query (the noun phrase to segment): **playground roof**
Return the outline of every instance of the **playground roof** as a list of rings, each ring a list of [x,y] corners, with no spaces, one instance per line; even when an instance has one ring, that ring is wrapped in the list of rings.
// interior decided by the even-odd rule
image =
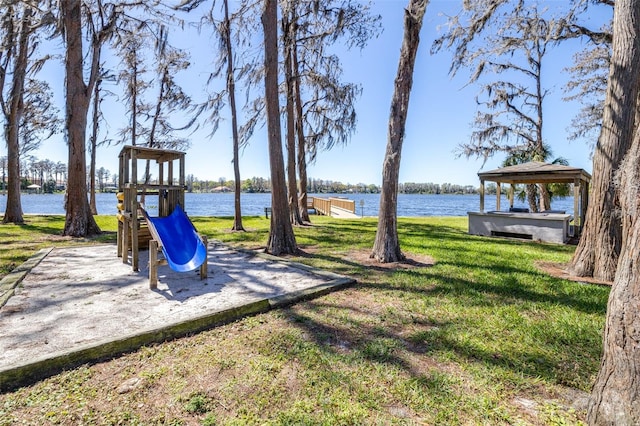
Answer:
[[[130,152],[135,150],[136,154],[136,158],[142,160],[154,160],[159,163],[177,160],[184,157],[185,153],[180,151],[136,146],[127,145],[123,147],[119,155],[121,157],[125,156],[129,159],[131,157]]]
[[[480,180],[485,181],[516,184],[521,183],[571,183],[577,181],[589,182],[592,176],[583,169],[575,167],[539,162],[529,162],[478,173]]]

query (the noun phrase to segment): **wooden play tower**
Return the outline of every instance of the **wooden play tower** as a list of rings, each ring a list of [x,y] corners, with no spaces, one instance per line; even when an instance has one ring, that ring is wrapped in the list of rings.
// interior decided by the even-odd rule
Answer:
[[[128,262],[129,249],[131,252],[131,263],[134,271],[139,271],[139,249],[147,246],[151,237],[144,218],[139,210],[141,199],[144,198],[146,206],[151,206],[153,198],[157,200],[158,217],[165,217],[171,214],[178,204],[184,207],[185,175],[185,153],[180,151],[134,146],[124,146],[119,155],[119,177],[117,246],[118,256],[122,257],[124,263]],[[146,178],[147,161],[150,165],[149,170],[150,179]],[[139,166],[142,166],[141,180],[139,180]]]

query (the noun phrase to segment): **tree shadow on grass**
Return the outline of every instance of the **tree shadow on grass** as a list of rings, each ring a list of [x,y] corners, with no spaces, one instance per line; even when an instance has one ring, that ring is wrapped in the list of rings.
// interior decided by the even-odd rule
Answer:
[[[357,296],[351,295],[348,300],[335,295],[338,302],[317,299],[305,303],[303,308],[293,307],[286,311],[288,319],[307,334],[322,350],[332,354],[352,353],[369,361],[398,368],[419,379],[429,374],[416,366],[415,357],[427,357],[432,366],[438,354],[453,353],[455,357],[500,371],[492,374],[518,377],[523,376],[535,381],[540,379],[565,386],[584,386],[592,370],[597,370],[599,331],[587,327],[588,335],[572,332],[573,322],[556,322],[552,315],[558,309],[568,312],[575,311],[575,318],[595,315],[604,319],[608,291],[598,288],[583,290],[571,283],[545,275],[523,261],[522,268],[496,259],[494,273],[487,273],[486,267],[468,256],[452,261],[453,257],[427,268],[391,269],[374,265],[366,265],[343,256],[307,252],[303,257],[329,263],[334,272],[357,276],[358,282],[351,291],[359,292]],[[497,335],[483,338],[496,341],[492,345],[477,344],[488,331],[478,329],[476,339],[464,338],[469,332],[473,337],[475,324],[493,320],[493,308],[509,306],[548,319],[559,333],[557,338],[548,333],[538,344],[512,345],[508,336]],[[462,304],[489,317],[471,320],[460,313],[438,318],[427,307],[433,303],[439,303],[444,299]],[[396,311],[404,318],[395,324],[381,323],[380,317],[386,310]],[[536,327],[544,327],[544,320],[530,319],[524,315],[526,333],[536,333]],[[503,249],[523,243],[500,240],[492,243]],[[359,304],[352,300],[368,296],[372,299]]]
[[[23,239],[27,241],[40,242],[49,235],[51,242],[65,242],[69,241],[78,242],[103,243],[116,243],[116,231],[102,231],[100,234],[88,237],[71,237],[61,236],[64,229],[65,220],[64,216],[56,215],[42,215],[32,216],[26,215],[24,223],[17,225],[19,232],[15,232],[16,238],[20,238],[20,233],[28,233],[31,235]],[[11,237],[14,233],[10,232],[4,232],[0,234],[4,238]]]
[[[52,235],[61,235],[64,225],[64,217],[51,215],[39,215],[36,217],[25,216],[23,224],[15,224],[20,230]]]
[[[606,302],[608,295],[608,288],[593,288],[588,291],[572,291],[571,284],[563,280],[552,277],[533,269],[524,267],[518,268],[504,264],[485,266],[467,257],[465,262],[460,258],[455,261],[437,261],[434,265],[418,261],[416,268],[405,268],[400,263],[392,266],[373,263],[367,264],[343,256],[314,253],[308,249],[300,255],[304,258],[320,260],[331,264],[331,269],[336,273],[354,276],[358,280],[361,287],[367,285],[359,281],[372,273],[382,273],[386,277],[395,277],[396,286],[392,285],[388,279],[379,284],[371,282],[372,288],[396,289],[402,291],[440,295],[445,293],[464,297],[467,302],[491,306],[497,303],[512,304],[527,302],[555,305],[560,304],[570,309],[589,314],[604,314],[606,310]],[[472,280],[461,276],[473,276]]]

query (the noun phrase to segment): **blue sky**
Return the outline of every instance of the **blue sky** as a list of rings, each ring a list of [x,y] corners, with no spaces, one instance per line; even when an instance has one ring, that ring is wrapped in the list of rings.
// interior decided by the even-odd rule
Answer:
[[[498,167],[504,156],[493,157],[483,166],[483,160],[457,158],[454,152],[458,144],[469,139],[472,121],[476,111],[475,96],[478,90],[477,86],[466,86],[467,73],[463,71],[453,79],[448,74],[451,56],[448,52],[430,55],[430,47],[445,19],[442,14],[453,14],[462,2],[450,0],[434,0],[428,6],[421,35],[401,162],[400,182],[428,182],[478,185],[477,172]],[[363,84],[363,93],[357,104],[358,125],[349,145],[334,147],[332,151],[319,153],[315,164],[309,166],[308,177],[347,183],[381,183],[382,164],[387,140],[387,127],[393,86],[402,38],[402,23],[405,0],[373,1],[372,10],[382,16],[383,33],[363,50],[348,51],[341,56],[344,69],[344,80]],[[579,105],[561,101],[565,73],[561,70],[568,65],[573,50],[580,47],[574,44],[552,53],[548,75],[558,77],[557,81],[550,77],[547,82],[551,92],[547,100],[545,123],[545,136],[552,147],[555,156],[566,157],[571,165],[591,170],[588,144],[584,141],[567,141],[567,128]],[[187,173],[202,179],[233,178],[230,120],[221,122],[217,135],[208,138],[209,130],[203,129],[190,136],[192,147],[187,151],[186,162]],[[209,38],[191,36],[181,40],[188,49],[199,70],[185,79],[185,91],[195,97],[202,94],[210,61],[208,51]],[[240,165],[242,179],[258,176],[269,177],[268,151],[264,131],[258,131],[242,154]],[[41,159],[67,162],[67,148],[60,136],[44,142],[39,150],[31,154]],[[113,173],[117,173],[117,158],[120,146],[98,148],[98,167],[104,167]],[[115,105],[104,112],[110,120],[110,132],[113,136],[123,124],[113,121],[113,117],[123,117]],[[61,78],[62,64],[49,64],[49,79],[54,80]],[[62,112],[64,110],[61,97],[63,85],[53,86]],[[550,6],[567,5],[567,0],[538,2]],[[608,19],[610,10],[593,17],[596,23]]]

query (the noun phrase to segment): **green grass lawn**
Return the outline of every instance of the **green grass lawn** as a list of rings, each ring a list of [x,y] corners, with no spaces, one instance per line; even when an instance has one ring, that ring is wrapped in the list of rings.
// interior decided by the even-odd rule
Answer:
[[[145,348],[104,363],[78,368],[0,397],[0,424],[248,424],[358,425],[363,424],[582,424],[585,406],[574,403],[589,392],[599,365],[608,288],[557,279],[538,270],[537,261],[567,262],[574,247],[468,236],[466,218],[399,218],[399,231],[402,249],[415,263],[386,269],[364,261],[374,242],[376,219],[340,220],[313,216],[314,226],[294,229],[301,252],[294,260],[358,279],[353,287],[293,306],[244,319],[193,336]],[[28,216],[25,226],[0,225],[0,275],[7,273],[41,247],[115,241],[115,217],[98,216],[99,226],[107,232],[97,240],[79,241],[59,237],[64,218],[52,216]],[[233,218],[192,218],[201,233],[237,246],[258,249],[266,243],[269,221],[259,216],[243,218],[246,233],[229,232]],[[434,266],[423,260],[432,257]],[[133,385],[123,392],[124,383]]]

